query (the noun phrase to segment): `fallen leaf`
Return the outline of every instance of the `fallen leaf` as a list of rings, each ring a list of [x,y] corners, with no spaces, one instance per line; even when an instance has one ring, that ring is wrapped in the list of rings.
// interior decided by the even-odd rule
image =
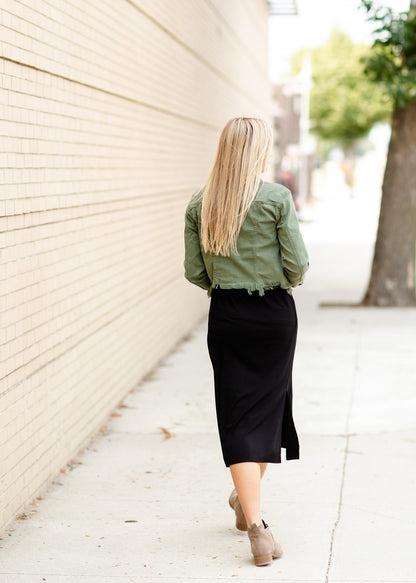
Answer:
[[[27,513],[23,512],[19,514],[16,517],[17,520],[25,520],[29,518],[30,518],[30,513]]]
[[[165,428],[164,427],[160,427],[161,432],[165,435],[165,440],[169,439],[175,436],[177,435],[169,431]]]

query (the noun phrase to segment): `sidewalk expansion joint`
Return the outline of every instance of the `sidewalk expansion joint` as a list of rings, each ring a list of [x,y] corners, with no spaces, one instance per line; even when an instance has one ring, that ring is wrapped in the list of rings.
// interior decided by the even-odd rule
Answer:
[[[325,579],[325,583],[329,583],[329,576],[331,568],[335,535],[341,516],[343,496],[347,462],[349,451],[350,438],[356,434],[349,432],[351,413],[356,389],[359,366],[359,359],[361,346],[362,334],[361,326],[358,326],[357,331],[356,349],[355,352],[353,372],[351,382],[351,389],[349,402],[347,412],[345,427],[345,441],[344,455],[340,488],[340,492],[337,512],[337,516],[331,531],[331,535],[327,569]]]
[[[337,516],[332,529],[331,534],[329,554],[326,574],[325,579],[325,583],[329,583],[329,574],[332,562],[332,558],[334,541],[336,531],[341,518],[342,501],[343,497],[343,493],[345,478],[347,460],[349,451],[349,441],[352,435],[348,433],[345,437],[346,440],[344,452],[344,458],[343,462],[341,483],[340,492],[339,502],[338,503]]]

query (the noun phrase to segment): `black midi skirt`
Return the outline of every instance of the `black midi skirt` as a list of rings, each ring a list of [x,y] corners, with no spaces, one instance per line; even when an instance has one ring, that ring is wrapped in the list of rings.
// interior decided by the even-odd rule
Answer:
[[[278,285],[261,296],[255,291],[251,295],[244,289],[213,289],[209,311],[207,341],[209,354],[214,371],[215,402],[219,434],[223,457],[226,466],[247,461],[281,463],[281,448],[286,448],[286,460],[299,458],[299,442],[292,414],[292,370],[297,336],[298,322],[294,297]]]

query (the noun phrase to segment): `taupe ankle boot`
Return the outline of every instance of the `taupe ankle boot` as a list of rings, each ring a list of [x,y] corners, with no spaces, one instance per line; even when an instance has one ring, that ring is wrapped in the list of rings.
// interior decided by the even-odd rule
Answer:
[[[275,541],[268,525],[262,519],[262,525],[260,526],[254,523],[248,528],[248,534],[251,545],[251,548],[254,559],[255,565],[258,566],[266,565],[272,562],[272,559],[279,558],[283,552],[280,544]]]
[[[239,501],[237,493],[234,488],[229,498],[229,504],[231,508],[235,511],[236,519],[236,529],[243,531],[247,531],[247,525],[243,510]]]

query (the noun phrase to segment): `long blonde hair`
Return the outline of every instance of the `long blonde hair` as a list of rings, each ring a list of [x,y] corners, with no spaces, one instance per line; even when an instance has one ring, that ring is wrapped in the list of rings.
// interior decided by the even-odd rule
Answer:
[[[205,252],[209,252],[219,255],[228,256],[232,253],[237,253],[237,240],[242,224],[255,197],[260,183],[263,162],[266,154],[272,146],[273,134],[271,126],[264,119],[247,117],[237,117],[228,121],[220,135],[216,158],[203,193],[201,213],[201,243]]]

